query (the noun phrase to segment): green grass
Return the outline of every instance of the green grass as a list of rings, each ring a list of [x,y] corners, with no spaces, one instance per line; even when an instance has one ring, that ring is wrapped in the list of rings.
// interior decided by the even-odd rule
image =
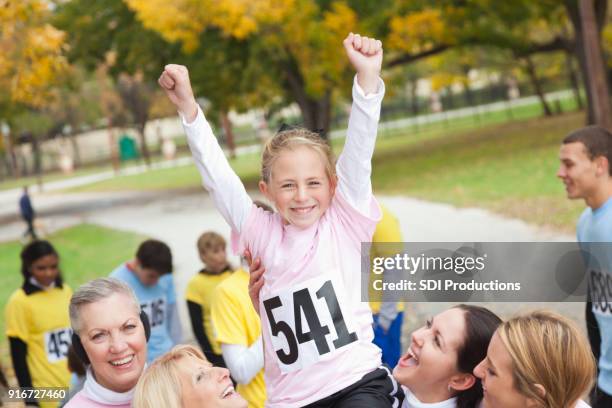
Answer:
[[[149,170],[148,172],[132,175],[126,175],[64,190],[64,192],[88,192],[111,191],[157,191],[179,189],[189,189],[198,188],[201,184],[199,173],[194,165],[170,168]],[[249,187],[255,186],[259,176],[259,168],[260,154],[249,154],[241,156],[237,159],[230,160],[230,163],[236,172],[247,182]]]
[[[106,276],[121,263],[132,258],[138,245],[145,237],[133,233],[110,229],[88,224],[82,224],[77,226],[61,230],[48,237],[60,254],[60,264],[64,280],[74,289],[87,281],[97,277]],[[22,277],[20,271],[20,260],[19,256],[22,246],[18,241],[0,243],[0,263],[2,270],[0,277],[0,311],[4,312],[5,305],[11,294],[22,285]],[[0,333],[0,353],[3,367],[10,367],[4,327]]]
[[[558,151],[561,138],[571,130],[582,126],[584,118],[580,112],[559,116],[512,123],[452,134],[415,143],[408,137],[395,137],[380,144],[373,162],[373,183],[377,192],[404,194],[429,200],[445,202],[460,206],[475,206],[487,208],[506,215],[521,218],[529,222],[565,230],[572,230],[577,217],[584,205],[580,202],[570,202],[565,197],[563,186],[555,176],[558,166]]]

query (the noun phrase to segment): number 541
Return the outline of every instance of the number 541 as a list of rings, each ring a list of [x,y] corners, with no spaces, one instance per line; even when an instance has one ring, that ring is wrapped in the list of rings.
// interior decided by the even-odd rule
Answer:
[[[264,301],[263,303],[271,328],[272,336],[278,336],[281,332],[287,340],[289,349],[288,353],[281,349],[275,351],[281,362],[288,366],[298,360],[299,352],[298,345],[309,341],[314,340],[319,356],[331,352],[325,336],[330,333],[328,326],[321,324],[308,288],[293,292],[295,333],[286,321],[276,321],[273,314],[273,310],[283,306],[279,296],[273,297]],[[336,332],[338,337],[333,342],[333,346],[337,349],[358,340],[355,332],[349,332],[347,327],[332,283],[328,279],[316,293],[318,299],[325,299]],[[305,332],[302,327],[302,311],[308,324],[309,331]]]

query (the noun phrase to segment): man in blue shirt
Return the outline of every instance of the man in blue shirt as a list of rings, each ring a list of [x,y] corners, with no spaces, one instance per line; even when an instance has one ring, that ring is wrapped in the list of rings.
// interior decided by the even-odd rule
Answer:
[[[564,182],[568,199],[584,199],[587,206],[580,217],[577,227],[577,239],[582,249],[595,256],[587,256],[589,276],[589,293],[587,301],[586,319],[589,338],[593,352],[598,361],[599,372],[597,386],[591,398],[593,408],[612,407],[612,298],[605,295],[612,293],[612,251],[608,251],[606,246],[594,243],[612,243],[612,134],[604,128],[596,126],[590,126],[571,133],[563,141],[560,151],[560,166],[557,176]]]
[[[134,291],[140,302],[142,310],[147,314],[151,327],[151,336],[148,342],[148,362],[170,350],[174,345],[180,342],[181,335],[180,322],[176,305],[174,285],[171,273],[173,269],[171,252],[169,247],[163,242],[155,240],[146,240],[139,246],[134,260],[126,262],[115,269],[110,276],[126,282]]]

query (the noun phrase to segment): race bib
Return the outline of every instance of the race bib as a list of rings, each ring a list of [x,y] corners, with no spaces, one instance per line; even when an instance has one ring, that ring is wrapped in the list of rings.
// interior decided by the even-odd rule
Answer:
[[[152,329],[164,325],[166,312],[166,303],[164,298],[158,298],[141,304],[141,309],[146,313],[150,323]]]
[[[358,340],[356,326],[353,321],[350,308],[344,296],[343,286],[326,276],[313,279],[305,282],[299,286],[288,289],[263,300],[263,306],[269,322],[269,331],[279,367],[283,373],[289,373],[309,366],[336,353],[340,349]]]
[[[592,302],[592,308],[593,312],[603,315],[612,315],[612,276],[608,273],[595,270],[590,270],[589,277],[589,282],[590,298]]]
[[[51,364],[66,358],[71,341],[72,331],[70,328],[64,328],[46,332],[45,331],[44,337],[46,358]]]

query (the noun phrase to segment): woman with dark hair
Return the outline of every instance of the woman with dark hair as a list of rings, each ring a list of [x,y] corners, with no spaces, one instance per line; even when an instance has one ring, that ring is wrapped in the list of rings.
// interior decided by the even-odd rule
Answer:
[[[472,374],[473,370],[484,357],[489,343],[496,329],[501,323],[501,319],[486,308],[469,305],[458,305],[435,316],[427,321],[426,325],[413,333],[411,344],[407,351],[400,359],[393,372],[395,379],[403,386],[406,396],[402,408],[477,408],[483,396],[481,381]]]
[[[71,333],[68,309],[72,290],[62,282],[59,266],[59,255],[53,246],[47,241],[32,241],[21,252],[21,272],[23,276],[23,285],[13,293],[9,299],[5,310],[6,334],[9,340],[10,352],[15,373],[20,387],[68,387],[70,380],[70,374],[67,367],[66,357],[71,341]],[[41,407],[57,405],[54,403],[40,403]]]

